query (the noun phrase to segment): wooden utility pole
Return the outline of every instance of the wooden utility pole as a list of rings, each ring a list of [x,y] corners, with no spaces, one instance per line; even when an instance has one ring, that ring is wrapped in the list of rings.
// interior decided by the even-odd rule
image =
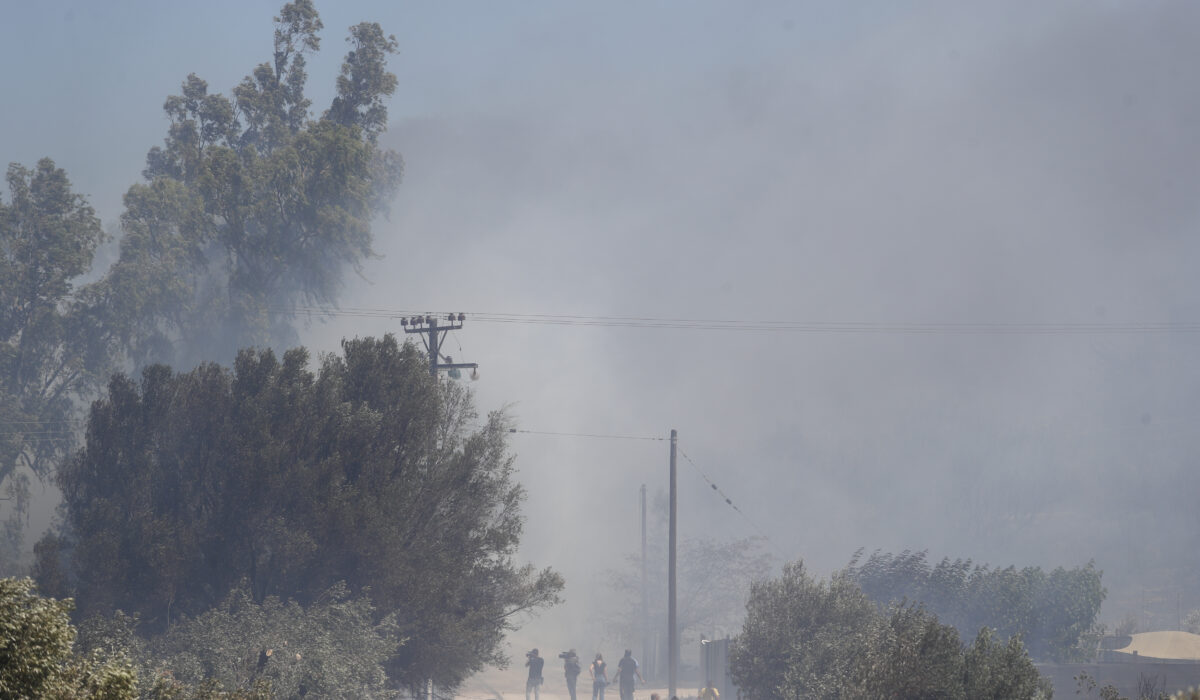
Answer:
[[[650,655],[649,648],[648,596],[647,583],[647,496],[646,485],[642,484],[640,490],[641,524],[641,604],[642,638],[641,655],[644,665],[648,666],[647,671],[652,673],[655,665]]]
[[[668,615],[669,696],[676,696],[678,673],[679,645],[676,606],[677,601],[676,590],[676,552],[677,530],[677,492],[676,483],[677,471],[676,467],[677,431],[673,428],[670,433],[670,467],[669,512]]]
[[[446,335],[449,331],[462,329],[466,314],[447,314],[447,325],[439,325],[437,316],[431,314],[401,319],[401,324],[406,334],[419,333],[429,354],[431,375],[437,377],[439,370],[449,370],[451,378],[457,378],[457,371],[461,369],[472,369],[472,378],[478,378],[477,363],[452,363],[451,358],[442,356],[440,349]],[[445,362],[439,361],[444,358]]]

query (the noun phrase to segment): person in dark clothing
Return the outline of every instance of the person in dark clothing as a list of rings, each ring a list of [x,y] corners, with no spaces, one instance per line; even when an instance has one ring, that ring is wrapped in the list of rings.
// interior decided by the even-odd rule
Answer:
[[[638,663],[632,656],[632,651],[626,648],[624,656],[618,663],[618,672],[619,688],[621,700],[632,700],[635,683],[635,678],[640,681],[644,682],[638,669]]]
[[[545,660],[540,656],[537,647],[527,653],[527,661],[525,664],[529,669],[529,673],[526,688],[526,700],[530,700],[530,694],[532,693],[535,700],[540,700],[540,686],[543,681],[542,673]]]
[[[568,689],[570,700],[576,700],[576,685],[578,677],[581,673],[582,669],[578,656],[575,649],[570,649],[569,651],[559,655],[564,661],[564,672]]]
[[[604,690],[608,683],[606,668],[606,663],[603,659],[602,654],[597,653],[594,662],[589,666],[589,671],[593,680],[593,700],[604,700]]]

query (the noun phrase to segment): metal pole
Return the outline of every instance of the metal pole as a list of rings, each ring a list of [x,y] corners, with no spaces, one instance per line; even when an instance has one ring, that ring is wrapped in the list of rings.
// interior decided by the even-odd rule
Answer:
[[[436,378],[438,375],[438,361],[439,357],[437,316],[433,316],[429,328],[429,345],[430,367],[431,374]]]
[[[669,522],[668,621],[668,632],[669,696],[676,696],[678,674],[679,641],[676,606],[677,602],[676,587],[677,496],[676,481],[676,473],[677,431],[672,429],[670,435],[670,476],[669,499]]]
[[[642,484],[640,490],[641,524],[641,596],[642,644],[641,655],[644,663],[651,660],[649,654],[648,592],[647,587],[647,500],[646,485]],[[648,673],[653,673],[652,664],[645,664],[651,667],[646,669]]]

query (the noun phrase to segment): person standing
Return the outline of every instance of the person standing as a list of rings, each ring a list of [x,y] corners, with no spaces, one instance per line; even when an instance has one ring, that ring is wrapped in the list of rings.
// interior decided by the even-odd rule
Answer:
[[[581,673],[581,666],[580,661],[575,649],[571,649],[562,656],[564,660],[564,672],[570,700],[576,700],[576,686],[578,677]]]
[[[526,689],[526,700],[530,700],[531,690],[534,700],[540,700],[540,686],[543,681],[542,673],[544,666],[544,658],[540,657],[538,649],[534,647],[527,655],[527,661],[524,665],[529,668]]]
[[[632,650],[626,649],[623,657],[618,663],[618,673],[619,687],[621,700],[632,700],[635,683],[635,677],[644,683],[639,671],[637,662],[632,656]]]
[[[604,692],[608,682],[606,670],[606,662],[604,661],[601,653],[597,653],[594,662],[590,665],[589,670],[593,683],[593,700],[604,700]]]
[[[700,691],[699,700],[720,700],[720,694],[710,679],[705,688]]]

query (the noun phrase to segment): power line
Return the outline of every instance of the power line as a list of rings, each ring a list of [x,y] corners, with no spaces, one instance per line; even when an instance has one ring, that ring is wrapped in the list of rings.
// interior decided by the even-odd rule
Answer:
[[[759,533],[783,560],[788,559],[783,553],[775,544],[767,533],[754,522],[745,512],[741,510],[723,490],[714,483],[704,471],[680,448],[679,452],[684,458],[716,493],[723,499],[725,503],[740,515],[753,529]]]
[[[825,334],[960,335],[1073,335],[1128,334],[1187,334],[1200,333],[1200,322],[1094,322],[1084,323],[1062,322],[1026,323],[974,322],[851,321],[815,321],[728,319],[700,319],[665,317],[563,315],[476,311],[467,313],[475,322],[487,323],[568,326],[581,326],[749,332]],[[349,307],[343,308],[313,306],[289,308],[274,308],[269,311],[278,314],[316,314],[333,317],[402,318],[413,316],[445,315],[446,312],[437,312],[365,307]]]
[[[665,441],[668,439],[663,437],[640,436],[611,434],[579,433],[529,430],[510,428],[508,433],[518,433],[549,436],[576,437],[629,440],[642,441]]]
[[[764,538],[780,557],[786,560],[786,555],[777,547],[768,534],[751,519],[683,450],[679,448],[679,452],[684,458],[709,486],[726,504],[740,515],[758,534]],[[508,433],[519,433],[549,436],[594,438],[647,441],[665,441],[670,438],[613,434],[578,433],[528,430],[509,428]]]

